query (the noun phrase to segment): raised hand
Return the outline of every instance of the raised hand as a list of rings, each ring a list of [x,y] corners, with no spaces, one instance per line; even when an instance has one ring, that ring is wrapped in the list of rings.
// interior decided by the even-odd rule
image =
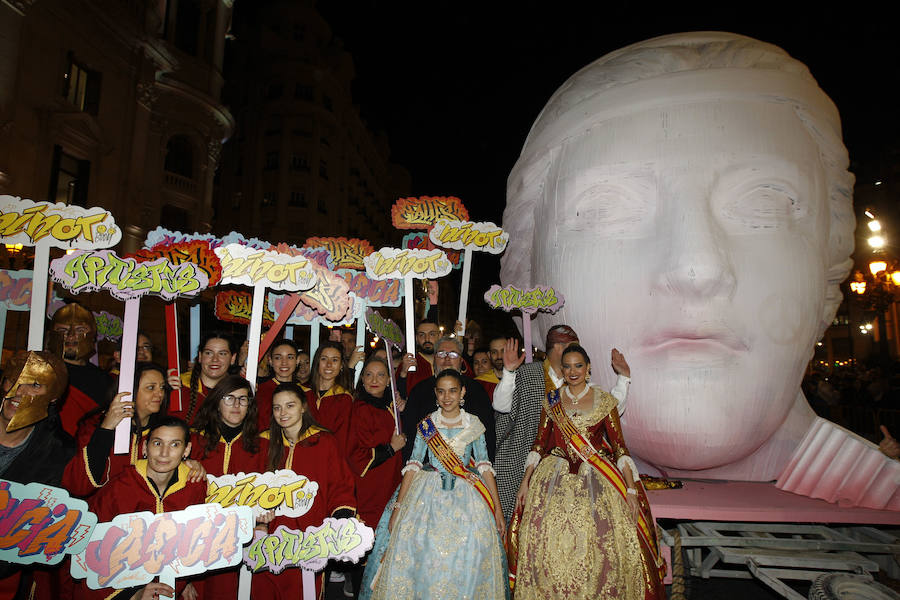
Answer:
[[[893,438],[888,429],[884,425],[880,425],[880,429],[884,436],[884,439],[880,442],[879,447],[880,451],[891,458],[896,459],[900,456],[900,442]]]
[[[504,347],[503,356],[504,369],[511,372],[515,371],[523,362],[525,357],[524,353],[519,353],[518,340],[514,338],[508,338]]]
[[[614,371],[618,375],[623,375],[627,377],[631,376],[630,368],[623,354],[617,349],[613,348],[611,352],[611,365]]]

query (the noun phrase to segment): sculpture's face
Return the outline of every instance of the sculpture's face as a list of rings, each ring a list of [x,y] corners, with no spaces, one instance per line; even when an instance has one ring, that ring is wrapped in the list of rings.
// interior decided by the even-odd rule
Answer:
[[[563,290],[568,300],[564,310],[548,322],[573,324],[591,355],[604,356],[614,345],[625,353],[634,377],[625,414],[626,436],[632,452],[656,465],[684,469],[709,468],[742,459],[766,441],[784,420],[797,395],[804,368],[810,357],[823,311],[829,219],[824,171],[816,145],[790,105],[755,101],[722,100],[651,109],[606,121],[567,143],[554,158],[534,222],[553,224],[535,232],[532,280]],[[603,384],[609,389],[613,374],[602,369]]]
[[[78,304],[69,304],[56,311],[52,320],[52,329],[61,336],[63,343],[63,358],[68,361],[86,361],[94,352],[96,341],[96,322],[92,314]]]
[[[4,396],[2,408],[2,420],[7,422],[6,431],[11,432],[34,424],[47,417],[49,404],[60,397],[66,386],[66,370],[59,358],[44,352],[20,352],[13,356],[7,364],[7,373],[4,378]]]

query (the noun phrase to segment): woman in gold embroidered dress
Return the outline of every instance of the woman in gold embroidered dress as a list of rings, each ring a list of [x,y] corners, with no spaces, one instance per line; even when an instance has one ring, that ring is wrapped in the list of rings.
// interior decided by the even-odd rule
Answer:
[[[583,347],[573,344],[564,351],[561,363],[566,385],[546,396],[536,441],[526,461],[526,467],[508,537],[510,570],[514,577],[516,600],[563,598],[644,600],[665,598],[654,522],[634,464],[625,445],[618,414],[616,398],[588,384],[591,361]]]

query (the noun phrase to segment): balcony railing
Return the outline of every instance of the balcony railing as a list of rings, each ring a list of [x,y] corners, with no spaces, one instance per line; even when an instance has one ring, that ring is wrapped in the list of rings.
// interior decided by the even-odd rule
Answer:
[[[190,178],[179,175],[171,172],[165,171],[164,174],[164,180],[166,187],[173,189],[181,193],[192,195],[196,195],[198,187],[196,182]]]

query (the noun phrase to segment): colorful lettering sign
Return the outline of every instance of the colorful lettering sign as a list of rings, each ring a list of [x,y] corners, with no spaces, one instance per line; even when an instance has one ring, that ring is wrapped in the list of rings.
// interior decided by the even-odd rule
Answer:
[[[288,469],[282,469],[274,472],[226,474],[218,477],[208,475],[207,503],[219,503],[224,507],[236,505],[252,507],[255,516],[274,509],[276,514],[291,517],[298,517],[307,513],[312,506],[320,486],[306,477]]]
[[[379,313],[371,309],[367,309],[365,316],[365,321],[368,328],[376,335],[398,348],[402,348],[404,341],[404,336],[401,328],[393,320],[383,318]]]
[[[334,560],[356,563],[374,546],[374,530],[355,518],[337,519],[329,517],[325,519],[321,526],[310,526],[303,532],[291,529],[281,525],[271,534],[256,540],[244,550],[244,562],[254,573],[266,570],[276,574],[289,567],[300,567],[309,571],[319,571],[325,568],[327,561]]]
[[[245,325],[249,324],[252,310],[252,294],[249,292],[234,290],[224,290],[216,294],[215,303],[215,314],[216,318],[223,321],[236,323]],[[268,307],[264,307],[263,324],[268,327],[275,321],[275,316]],[[271,295],[267,296],[271,299]]]
[[[349,291],[369,306],[382,306],[395,307],[400,306],[404,292],[403,281],[398,279],[378,281],[370,279],[365,272],[344,269],[337,272],[345,279],[349,287]]]
[[[194,264],[207,275],[210,287],[217,285],[221,277],[221,266],[219,260],[209,242],[201,240],[193,240],[181,242],[174,242],[167,244],[158,244],[149,249],[142,249],[126,257],[133,257],[140,261],[150,261],[163,258],[175,266],[189,261]]]
[[[416,232],[405,235],[402,239],[401,248],[410,249],[433,250],[437,248],[431,241],[427,232]],[[444,250],[454,269],[459,269],[462,265],[462,253],[455,250],[449,250],[445,248]]]
[[[246,238],[238,232],[232,232],[220,238],[210,233],[202,234],[196,232],[191,234],[168,230],[160,226],[148,233],[143,248],[150,250],[162,246],[179,245],[189,243],[193,241],[204,241],[212,248],[235,243],[258,249],[270,249],[271,243],[255,238]]]
[[[120,340],[123,334],[124,328],[123,320],[119,317],[106,311],[92,312],[97,326],[97,336],[98,340],[107,339],[107,340],[116,341]]]
[[[563,295],[552,288],[544,286],[536,286],[527,290],[522,290],[512,285],[502,287],[495,284],[484,294],[484,299],[491,307],[501,309],[508,312],[515,310],[530,314],[540,311],[554,313],[564,306],[565,302]]]
[[[418,198],[412,197],[398,199],[394,204],[391,211],[393,226],[398,229],[428,229],[442,217],[453,220],[465,221],[469,220],[468,212],[458,197],[435,197],[423,196]]]
[[[317,276],[316,286],[300,295],[301,303],[311,308],[319,315],[330,321],[339,321],[353,312],[353,298],[349,294],[349,285],[343,277],[321,265],[313,263],[313,268]]]
[[[492,222],[476,222],[452,220],[440,218],[429,232],[429,238],[436,245],[457,250],[466,250],[481,251],[496,254],[502,253],[505,249],[509,239],[509,234]]]
[[[156,514],[145,512],[118,515],[110,522],[97,525],[85,550],[72,556],[71,573],[74,578],[85,579],[90,589],[112,588],[121,589],[146,585],[156,577],[170,580],[236,565],[241,561],[243,545],[252,539],[255,522],[250,507],[236,506],[225,508],[217,504],[194,505],[181,511]]]
[[[303,256],[296,257],[281,253],[253,248],[238,244],[229,244],[215,248],[215,253],[219,258],[222,268],[222,283],[255,286],[261,284],[268,288],[289,291],[305,290],[313,287],[317,279],[309,260]]]
[[[97,523],[96,514],[89,512],[86,501],[70,497],[66,490],[33,482],[26,485],[0,479],[0,561],[22,564],[37,564],[51,565],[59,563],[65,554],[82,552],[89,542],[89,534]]]
[[[25,311],[30,309],[33,271],[29,270],[9,271],[11,270],[0,270],[0,304],[5,304],[8,310],[19,311]]]
[[[426,251],[422,250],[410,250],[385,247],[374,253],[367,256],[365,260],[367,277],[374,280],[397,279],[408,277],[434,279],[448,274],[452,267],[445,253],[441,250]]]
[[[104,289],[120,300],[134,299],[150,294],[158,295],[168,301],[180,296],[195,296],[208,286],[208,277],[192,263],[173,265],[164,259],[139,263],[135,258],[120,258],[111,250],[102,250],[93,252],[77,251],[53,260],[50,265],[50,274],[53,279],[75,294]]]
[[[122,234],[111,213],[100,207],[87,208],[59,203],[39,202],[6,195],[0,197],[0,242],[7,244],[21,244],[30,246],[43,245],[64,248],[76,248],[86,250],[99,249],[114,246],[121,240]]]
[[[355,238],[349,239],[345,237],[311,237],[304,243],[304,248],[325,248],[330,254],[333,269],[346,269],[365,270],[363,259],[374,251],[371,243],[365,240]]]

